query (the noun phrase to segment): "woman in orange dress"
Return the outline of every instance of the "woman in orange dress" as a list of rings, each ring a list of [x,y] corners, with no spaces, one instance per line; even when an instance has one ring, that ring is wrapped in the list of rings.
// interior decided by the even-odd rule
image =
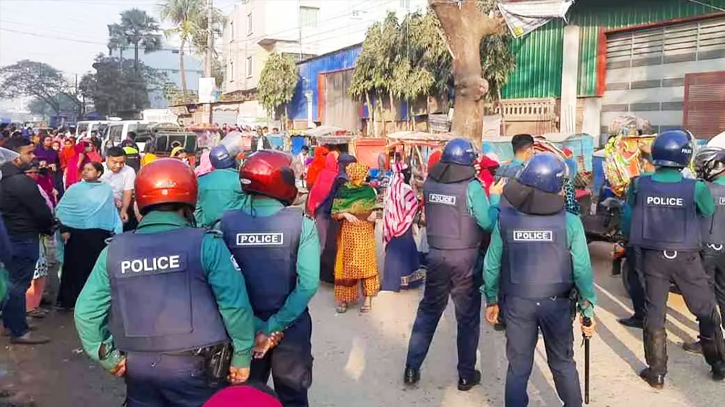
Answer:
[[[377,264],[377,257],[375,233],[375,225],[376,215],[374,211],[376,200],[376,193],[374,189],[364,182],[370,169],[363,163],[354,163],[347,166],[346,170],[350,181],[341,187],[338,191],[333,202],[332,213],[333,217],[341,221],[341,227],[338,239],[338,248],[335,267],[334,292],[338,313],[346,312],[349,304],[356,302],[359,296],[359,287],[361,284],[364,300],[360,312],[369,312],[372,307],[372,298],[376,295],[380,288]]]

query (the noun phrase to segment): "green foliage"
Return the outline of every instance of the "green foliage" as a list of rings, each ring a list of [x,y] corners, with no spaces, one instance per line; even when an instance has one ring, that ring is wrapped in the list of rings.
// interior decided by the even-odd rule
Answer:
[[[149,53],[161,49],[162,42],[161,29],[157,21],[143,10],[135,9],[125,10],[120,14],[121,20],[120,24],[113,24],[108,26],[110,38],[108,47],[112,49],[116,49],[125,45],[134,45],[135,49],[143,48],[145,53]]]
[[[120,111],[139,110],[149,107],[148,91],[160,89],[167,80],[165,76],[139,62],[138,70],[140,75],[135,73],[134,61],[108,57],[98,55],[93,65],[95,72],[84,75],[79,83],[79,87],[83,95],[93,101],[96,111],[103,116],[112,115]]]
[[[174,82],[169,82],[164,83],[162,90],[163,96],[168,102],[170,106],[174,106],[186,104],[188,101],[196,99],[198,95],[193,91],[187,91],[186,97],[184,97],[184,92],[176,86]]]
[[[32,114],[41,116],[47,118],[53,115],[61,113],[71,113],[75,114],[77,112],[78,106],[68,95],[62,94],[58,94],[52,98],[53,100],[53,105],[40,98],[36,97],[30,100],[28,104],[28,109]],[[59,110],[56,111],[56,106]]]
[[[75,104],[78,112],[82,109],[82,103],[71,89],[70,85],[59,70],[47,64],[28,60],[23,60],[14,64],[0,68],[0,99],[10,99],[22,97],[30,97],[41,100],[51,107],[54,113],[60,113],[61,105],[57,99],[59,95],[64,95]]]
[[[293,57],[288,54],[272,53],[266,62],[261,74],[257,87],[257,97],[259,101],[266,110],[271,113],[281,106],[289,103],[292,99],[299,79],[298,68]]]
[[[357,60],[349,93],[356,98],[364,101],[366,95],[385,93],[391,91],[398,97],[412,102],[425,95],[448,96],[453,83],[452,70],[452,59],[446,43],[442,36],[438,20],[431,10],[425,13],[408,14],[402,22],[398,22],[394,13],[389,13],[384,21],[376,23],[369,28],[363,43],[363,48]],[[486,37],[481,43],[481,62],[485,78],[489,81],[490,90],[486,97],[489,103],[497,100],[499,91],[506,83],[509,75],[515,67],[515,59],[510,50],[510,34],[506,33]],[[479,1],[480,8],[487,13],[495,9],[497,1],[491,0]]]

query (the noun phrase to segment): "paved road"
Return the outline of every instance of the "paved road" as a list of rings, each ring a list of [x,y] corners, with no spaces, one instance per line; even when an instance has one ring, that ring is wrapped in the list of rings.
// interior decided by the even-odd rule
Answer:
[[[461,407],[502,406],[506,365],[504,336],[483,325],[479,353],[485,383],[466,394],[456,391],[455,322],[451,303],[444,315],[422,372],[422,381],[417,389],[403,389],[402,373],[409,334],[422,291],[382,294],[375,300],[373,312],[361,315],[355,307],[342,315],[335,314],[331,287],[322,287],[311,305],[314,324],[315,379],[311,393],[312,406],[380,407],[393,405],[425,407],[452,406]],[[725,397],[725,383],[711,382],[704,359],[686,353],[680,349],[681,342],[695,336],[696,323],[676,294],[670,297],[671,311],[668,320],[670,372],[666,389],[655,392],[637,377],[637,372],[645,365],[640,331],[622,327],[615,320],[630,313],[619,278],[609,276],[609,263],[606,257],[612,246],[595,243],[591,247],[595,264],[600,306],[597,311],[599,326],[598,335],[592,342],[592,406],[685,407],[712,407],[721,405]],[[52,344],[33,348],[10,346],[6,338],[0,339],[0,387],[16,392],[15,400],[33,400],[39,407],[120,406],[124,395],[123,383],[107,374],[80,352],[70,315],[55,315],[41,325],[40,332],[56,338]],[[532,406],[559,406],[540,340],[529,391]],[[575,351],[578,364],[582,367],[583,349],[577,346]],[[9,407],[10,403],[0,401],[0,406]]]

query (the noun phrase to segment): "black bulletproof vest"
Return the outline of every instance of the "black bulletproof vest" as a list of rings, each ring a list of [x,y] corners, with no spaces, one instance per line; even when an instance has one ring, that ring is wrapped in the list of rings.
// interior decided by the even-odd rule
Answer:
[[[480,182],[476,180],[469,180],[448,184],[440,183],[429,177],[424,183],[425,210],[427,229],[427,236],[430,247],[437,249],[465,249],[479,247],[485,233],[478,225],[475,219],[469,212],[467,205],[467,194],[469,182]]]
[[[713,196],[715,205],[715,212],[712,216],[701,220],[702,244],[725,245],[725,186],[714,182],[712,183],[707,183],[708,188]]]
[[[672,183],[659,182],[652,180],[651,176],[642,176],[638,180],[635,196],[634,208],[631,222],[630,245],[657,250],[699,250],[701,243],[701,221],[696,211],[696,205],[694,201],[696,180],[683,178],[680,182]]]
[[[244,275],[247,290],[255,316],[265,320],[279,311],[296,286],[297,276],[297,258],[302,229],[303,213],[300,208],[286,207],[273,215],[264,217],[250,215],[241,210],[226,211],[221,220],[221,228],[227,245]]]
[[[200,229],[183,228],[164,232],[145,234],[130,232],[115,236],[108,247],[107,267],[111,288],[111,304],[110,329],[116,345],[120,350],[130,352],[176,352],[200,348],[229,341],[214,295],[208,283],[201,259],[202,242],[206,232]]]
[[[501,284],[502,294],[526,298],[537,299],[568,295],[574,286],[570,251],[567,244],[566,221],[566,211],[562,210],[556,214],[543,216],[526,214],[517,210],[503,197],[500,204],[499,227],[503,245]]]

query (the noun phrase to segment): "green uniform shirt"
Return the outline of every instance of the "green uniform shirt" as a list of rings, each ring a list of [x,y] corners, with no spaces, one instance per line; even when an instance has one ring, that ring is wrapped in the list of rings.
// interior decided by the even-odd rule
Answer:
[[[246,368],[250,366],[252,349],[254,345],[255,335],[253,313],[248,297],[243,276],[234,265],[231,254],[220,237],[208,233],[203,240],[201,258],[208,282],[211,287],[228,333],[232,339],[234,350],[232,366],[239,368]],[[123,356],[114,347],[113,338],[108,328],[108,320],[111,304],[111,291],[107,267],[107,247],[101,253],[77,301],[75,311],[75,323],[83,347],[90,357],[109,370],[117,365]],[[165,212],[151,212],[142,219],[136,233],[156,233],[190,226],[187,221],[175,213]]]
[[[486,195],[481,183],[476,180],[469,182],[467,190],[467,207],[471,215],[475,218],[478,225],[487,232],[491,232],[496,224],[498,216],[498,208],[500,200],[500,195],[491,195],[489,205],[489,199]]]
[[[236,169],[219,169],[199,177],[198,183],[198,200],[195,213],[195,218],[198,225],[208,227],[213,226],[215,222],[219,220],[224,212],[228,210],[242,208],[246,203],[248,196],[242,192],[238,173]]]
[[[318,233],[315,222],[311,219],[305,216],[302,223],[302,234],[300,240],[297,257],[297,280],[295,289],[287,298],[281,309],[266,321],[255,318],[256,329],[267,335],[279,331],[283,331],[307,309],[309,303],[317,291],[319,284],[320,262],[320,245]],[[253,208],[255,216],[262,217],[272,216],[284,208],[283,204],[274,199],[259,197],[249,199],[243,209],[245,213],[251,214]]]
[[[663,167],[658,169],[653,173],[645,174],[640,177],[634,179],[627,189],[626,198],[626,205],[624,209],[621,228],[624,235],[629,237],[634,206],[635,192],[639,184],[639,178],[646,176],[650,176],[655,182],[670,183],[676,183],[681,181],[683,177],[679,169]],[[697,210],[702,217],[708,217],[714,214],[715,210],[715,205],[713,197],[704,182],[698,181],[695,186],[695,201]]]
[[[566,217],[566,225],[567,243],[571,256],[574,282],[580,296],[580,307],[584,315],[591,318],[593,314],[593,306],[596,305],[597,299],[594,288],[593,273],[586,239],[583,226],[579,217],[567,212]],[[484,294],[489,305],[497,303],[498,297],[501,260],[503,253],[503,245],[498,224],[494,229],[489,247],[484,260],[484,284],[480,290]],[[585,300],[589,305],[584,307]]]

